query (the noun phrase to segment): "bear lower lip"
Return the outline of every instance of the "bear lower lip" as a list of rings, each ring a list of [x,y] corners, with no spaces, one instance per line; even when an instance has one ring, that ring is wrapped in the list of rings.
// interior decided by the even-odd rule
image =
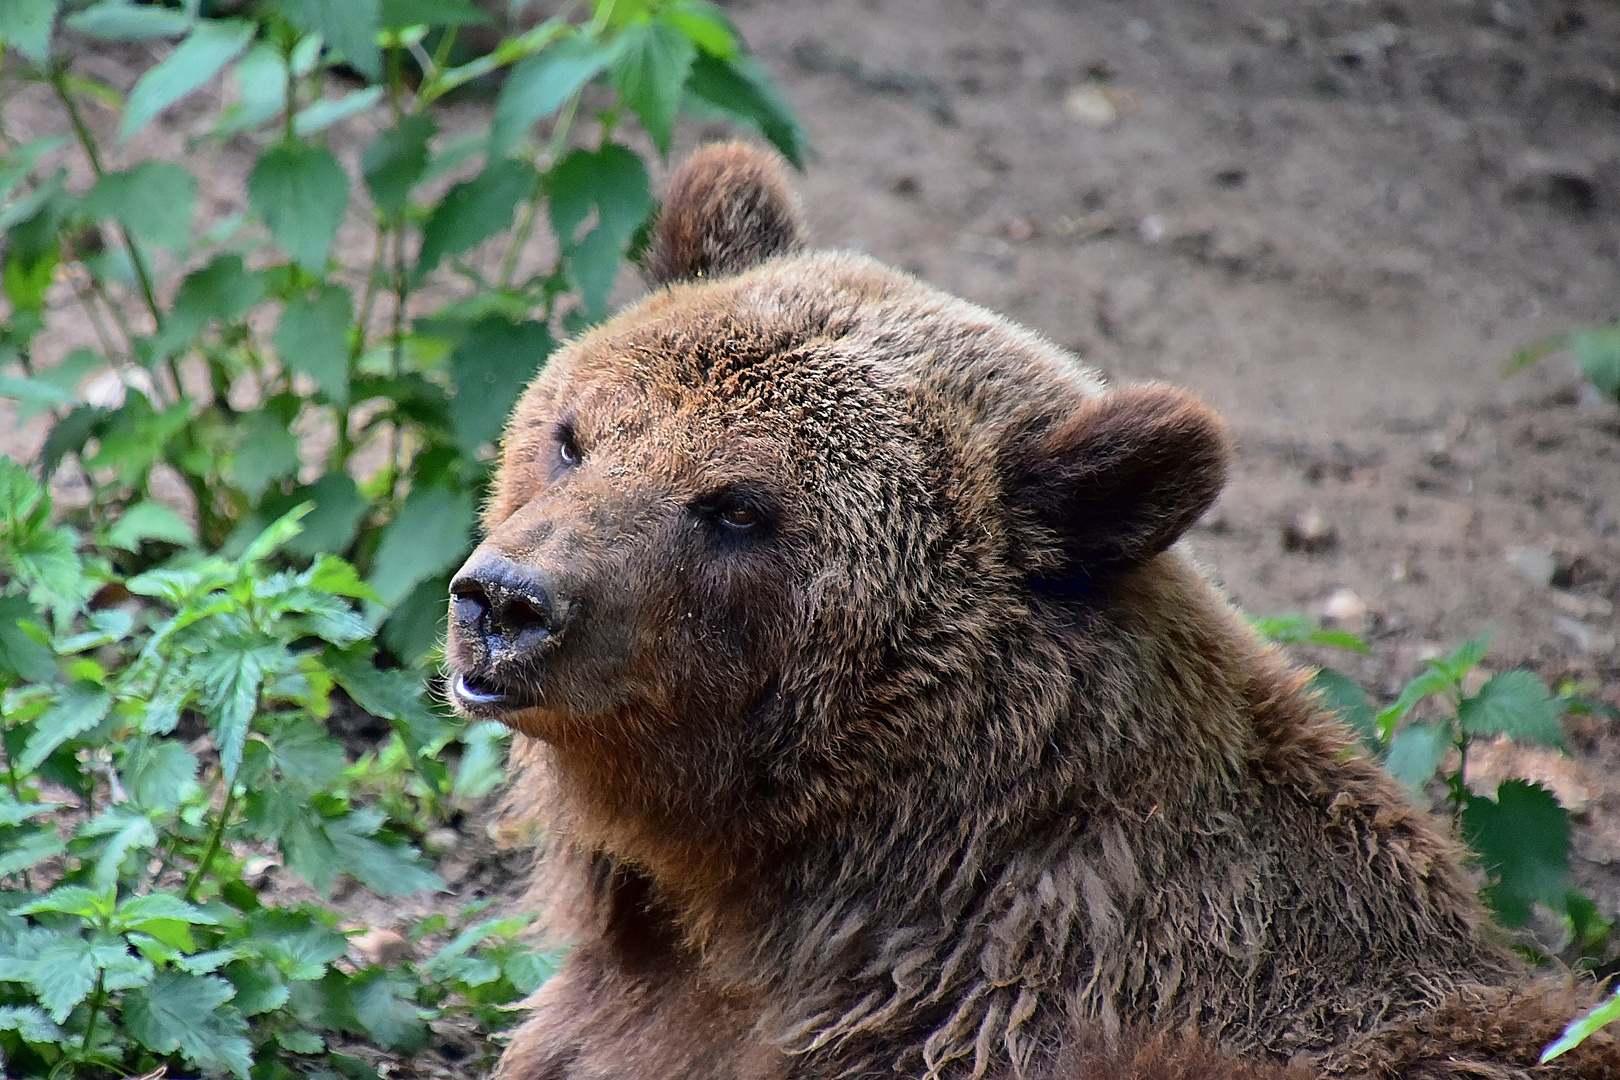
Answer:
[[[458,702],[472,711],[484,711],[494,709],[509,702],[509,695],[494,687],[468,678],[465,674],[457,674],[453,684],[453,693]]]

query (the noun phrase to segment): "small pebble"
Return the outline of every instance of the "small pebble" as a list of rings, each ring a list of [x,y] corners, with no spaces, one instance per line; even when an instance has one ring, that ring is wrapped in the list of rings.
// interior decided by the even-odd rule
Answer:
[[[412,956],[413,948],[409,940],[395,930],[383,928],[376,928],[350,939],[350,949],[368,964],[391,967]]]
[[[1330,550],[1336,545],[1338,537],[1335,529],[1317,509],[1307,509],[1283,526],[1282,543],[1285,551],[1317,554]]]

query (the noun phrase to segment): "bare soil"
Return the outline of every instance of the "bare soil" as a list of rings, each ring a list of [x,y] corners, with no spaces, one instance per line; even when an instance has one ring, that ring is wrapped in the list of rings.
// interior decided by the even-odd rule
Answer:
[[[1309,612],[1367,635],[1370,655],[1323,657],[1387,697],[1429,656],[1492,630],[1491,668],[1529,665],[1553,683],[1572,681],[1610,703],[1620,699],[1620,407],[1595,395],[1562,355],[1508,378],[1503,368],[1518,349],[1549,335],[1613,320],[1620,307],[1620,9],[1605,0],[779,0],[732,0],[724,5],[804,121],[815,149],[801,182],[818,243],[861,249],[1037,329],[1120,380],[1162,379],[1194,387],[1227,416],[1241,446],[1230,490],[1195,532],[1193,546],[1238,602],[1253,613]],[[1611,919],[1620,913],[1620,739],[1604,721],[1573,720],[1572,758],[1511,751],[1490,754],[1482,778],[1524,775],[1554,783],[1577,812],[1577,876]],[[239,209],[252,146],[228,146],[201,190],[211,213]],[[204,106],[177,108],[135,146],[182,154]],[[16,135],[41,134],[48,103],[19,94],[5,109]],[[85,59],[124,87],[141,56],[113,51]],[[357,123],[334,132],[334,146],[351,160],[373,130]],[[25,453],[38,437],[0,416],[0,447]],[[675,154],[719,132],[686,125]],[[468,104],[453,123],[485,123],[487,105]],[[87,327],[59,329],[61,344],[89,344]]]

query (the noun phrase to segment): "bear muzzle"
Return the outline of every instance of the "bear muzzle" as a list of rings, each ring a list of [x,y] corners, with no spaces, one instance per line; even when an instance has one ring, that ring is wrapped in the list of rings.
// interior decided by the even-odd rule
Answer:
[[[478,551],[455,576],[450,585],[450,656],[456,672],[450,688],[456,705],[471,715],[498,718],[504,713],[530,706],[532,693],[522,688],[531,685],[533,672],[545,654],[556,647],[565,628],[571,606],[557,599],[555,586],[545,574],[522,565],[498,552]]]

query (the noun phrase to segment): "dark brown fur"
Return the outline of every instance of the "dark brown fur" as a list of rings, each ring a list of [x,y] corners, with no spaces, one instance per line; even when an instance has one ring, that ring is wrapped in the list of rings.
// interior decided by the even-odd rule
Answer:
[[[797,251],[799,231],[777,164],[735,145],[701,152],[674,179],[653,264],[672,285],[562,350],[515,410],[479,554],[524,568],[555,605],[557,633],[529,653],[508,656],[453,620],[450,656],[458,672],[513,694],[497,714],[524,733],[514,798],[549,828],[536,894],[573,955],[538,995],[500,1070],[504,1078],[1124,1077],[1145,1080],[1327,1076],[1515,1077],[1591,991],[1547,992],[1493,936],[1453,844],[1309,699],[1302,676],[1262,643],[1173,542],[1219,493],[1230,449],[1220,420],[1186,393],[1159,385],[1115,390],[1038,336],[858,255]],[[1620,1050],[1603,1041],[1526,1077],[1620,1077]],[[768,528],[736,535],[716,515],[741,499]]]

